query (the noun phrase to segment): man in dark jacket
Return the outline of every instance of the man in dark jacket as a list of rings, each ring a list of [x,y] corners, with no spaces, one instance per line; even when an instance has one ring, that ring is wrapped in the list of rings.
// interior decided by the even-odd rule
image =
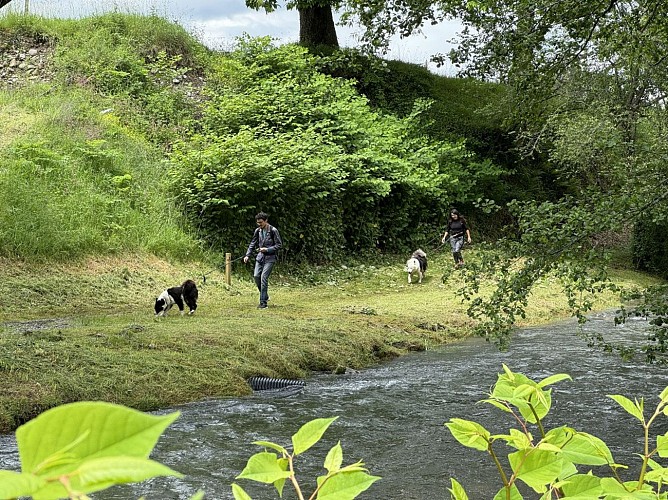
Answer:
[[[257,226],[243,260],[246,264],[254,249],[258,249],[254,271],[254,277],[257,287],[260,292],[260,299],[258,308],[262,309],[267,308],[267,303],[269,299],[268,292],[268,280],[277,259],[278,250],[282,247],[282,242],[278,230],[268,223],[268,214],[261,212],[255,216]]]

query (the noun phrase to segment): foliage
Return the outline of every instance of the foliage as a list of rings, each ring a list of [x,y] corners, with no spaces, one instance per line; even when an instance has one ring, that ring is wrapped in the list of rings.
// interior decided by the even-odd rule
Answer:
[[[60,260],[95,254],[134,250],[183,259],[201,254],[196,241],[184,231],[180,217],[164,189],[163,176],[158,175],[163,151],[152,146],[147,140],[161,145],[182,134],[195,115],[195,101],[187,96],[186,82],[194,70],[186,65],[203,63],[205,50],[182,28],[156,16],[125,15],[115,13],[78,20],[43,19],[35,16],[6,16],[0,22],[8,27],[8,36],[31,35],[37,44],[53,43],[56,56],[49,61],[57,71],[49,86],[28,85],[25,89],[0,91],[0,99],[6,111],[0,114],[0,123],[13,124],[1,143],[0,154],[4,167],[0,172],[0,202],[0,255],[23,258]],[[185,82],[178,88],[173,81]]]
[[[330,6],[336,8],[341,2],[338,0],[287,0],[284,2],[287,9],[302,9],[310,7],[316,7],[320,6],[325,7]],[[277,9],[280,5],[278,0],[246,0],[246,5],[250,8],[257,9],[255,10],[263,9],[268,12],[271,12]]]
[[[168,214],[170,210],[161,184],[155,182],[154,168],[159,161],[159,154],[120,123],[115,113],[99,113],[109,106],[109,101],[98,98],[83,88],[76,92],[53,89],[47,93],[14,92],[5,113],[0,112],[0,122],[24,123],[21,134],[6,136],[7,144],[0,151],[3,167],[0,172],[0,255],[34,259],[62,260],[94,253],[110,253],[127,250],[140,250],[182,258],[198,254],[197,246],[172,217],[157,214]],[[9,103],[9,95],[0,93],[0,102]]]
[[[529,158],[521,156],[514,148],[514,131],[505,123],[508,113],[508,89],[505,85],[468,78],[436,76],[423,66],[399,61],[387,61],[358,49],[342,49],[318,56],[319,70],[337,77],[354,79],[358,91],[369,99],[371,106],[401,117],[410,115],[417,100],[431,103],[418,118],[426,134],[438,140],[455,141],[463,140],[467,149],[500,167],[497,175],[478,185],[478,190],[498,203],[505,203],[513,199],[549,199],[565,189],[555,175],[554,166],[547,163],[544,158]],[[484,214],[470,206],[467,213],[479,219]],[[491,233],[486,227],[484,234]]]
[[[85,500],[88,493],[103,490],[113,485],[136,482],[159,476],[169,476],[182,477],[179,473],[148,458],[162,432],[179,416],[178,412],[162,416],[153,416],[121,406],[100,402],[77,402],[50,409],[17,429],[16,436],[21,464],[21,472],[0,471],[0,498],[30,497],[44,500],[62,498]]]
[[[47,61],[55,73],[52,80],[63,88],[90,87],[100,94],[113,99],[113,109],[124,121],[151,141],[162,146],[183,135],[197,113],[197,89],[202,72],[207,63],[208,51],[190,34],[180,26],[155,15],[146,16],[113,12],[76,20],[50,19],[37,16],[10,14],[0,19],[0,25],[7,30],[3,37],[10,38],[22,36],[53,47],[54,56]]]
[[[70,76],[75,77],[78,71],[79,76],[103,78],[96,70],[122,71],[126,68],[131,70],[138,62],[156,60],[162,51],[170,58],[179,57],[181,67],[196,67],[203,62],[207,50],[197,40],[182,27],[156,15],[149,16],[113,12],[81,19],[76,22],[62,20],[56,35],[59,39],[58,47],[62,59],[60,64],[71,70]],[[129,83],[141,76],[141,71],[129,75]],[[81,55],[86,46],[90,50],[87,54]]]
[[[668,387],[659,395],[660,400],[650,418],[645,417],[644,399],[631,400],[621,395],[608,396],[641,423],[644,439],[644,449],[638,454],[642,461],[637,480],[624,481],[618,472],[627,466],[616,463],[608,446],[600,439],[590,434],[565,426],[547,429],[544,424],[552,403],[551,389],[546,387],[571,377],[565,374],[556,374],[536,382],[522,374],[513,372],[503,364],[504,372],[500,374],[488,398],[483,401],[510,415],[518,425],[506,434],[493,434],[476,422],[454,418],[445,424],[457,441],[463,445],[489,454],[496,465],[503,485],[494,499],[518,500],[523,498],[517,485],[523,483],[539,494],[541,499],[559,498],[618,499],[624,498],[647,499],[664,499],[668,496],[662,490],[668,470],[654,459],[668,456],[668,433],[650,438],[650,428],[661,415],[668,415]],[[454,500],[468,500],[463,486],[453,479],[449,490]],[[508,463],[504,465],[496,446],[499,441],[514,450],[508,456]],[[610,476],[595,475],[592,467],[610,467]]]
[[[456,292],[469,302],[468,315],[479,320],[475,328],[476,333],[488,339],[495,339],[503,347],[507,347],[513,326],[519,318],[523,318],[528,300],[534,286],[542,281],[551,277],[556,279],[563,289],[573,314],[581,322],[585,321],[585,314],[591,310],[593,296],[605,290],[616,291],[616,286],[609,281],[606,263],[609,256],[592,235],[617,227],[617,207],[599,193],[590,192],[588,205],[584,207],[571,198],[558,202],[511,203],[510,208],[516,222],[515,226],[506,228],[506,234],[492,245],[485,245],[481,260],[469,262],[463,272],[465,284]],[[482,290],[491,285],[491,292]]]
[[[668,278],[668,222],[655,222],[641,217],[634,229],[633,242],[633,259],[634,263],[637,268],[663,277]]]
[[[651,362],[655,362],[664,364],[668,363],[666,356],[668,349],[668,284],[658,284],[641,291],[635,290],[627,293],[625,296],[628,303],[633,304],[629,307],[621,307],[616,317],[616,323],[622,323],[631,317],[640,317],[648,319],[651,326],[647,344],[644,348],[647,360]],[[608,349],[612,349],[616,347],[605,344]]]
[[[84,19],[73,25],[67,24],[58,32],[59,41],[56,48],[55,65],[64,81],[90,84],[100,93],[107,96],[114,96],[117,101],[127,100],[126,120],[144,131],[151,140],[160,144],[166,144],[183,135],[196,113],[196,102],[186,96],[195,92],[191,81],[201,72],[206,60],[206,51],[196,40],[181,27],[156,16],[145,16],[112,13]]]
[[[331,499],[344,500],[353,499],[366,490],[381,477],[369,475],[361,461],[342,467],[343,459],[343,452],[340,442],[330,449],[322,466],[327,470],[327,474],[318,477],[316,490],[309,496],[305,496],[296,476],[295,459],[319,442],[326,430],[339,417],[315,419],[303,425],[292,437],[292,454],[287,448],[273,442],[261,441],[254,442],[254,444],[264,447],[265,451],[253,455],[242,472],[238,475],[236,479],[247,479],[266,484],[273,484],[279,496],[283,497],[283,489],[287,480],[291,482],[299,499]],[[233,483],[232,487],[235,500],[250,500],[250,496],[237,483]]]
[[[329,260],[345,252],[366,249],[403,250],[425,242],[448,207],[444,200],[470,201],[481,195],[476,183],[496,175],[497,169],[488,162],[476,162],[461,144],[434,141],[425,136],[418,118],[429,105],[417,102],[411,115],[403,119],[371,111],[366,100],[358,96],[351,82],[319,74],[313,58],[297,45],[272,49],[267,39],[242,42],[232,60],[220,62],[211,97],[202,117],[203,132],[173,147],[171,176],[176,197],[210,243],[240,253],[246,249],[248,220],[262,209],[280,229],[290,255],[315,261]]]
[[[189,159],[196,149],[210,143],[211,155],[234,144],[239,155],[249,160],[256,154],[261,155],[246,172],[254,179],[268,162],[286,163],[277,176],[285,197],[271,194],[268,207],[259,180],[247,187],[244,171],[233,173],[239,180],[227,187],[244,208],[233,216],[229,208],[221,218],[205,209],[203,224],[199,217],[202,206],[228,199],[221,192],[201,191],[212,199],[195,201],[187,189],[189,165],[176,174],[182,182],[177,202],[189,213],[188,223],[213,247],[244,251],[247,237],[247,222],[262,204],[282,231],[288,245],[284,255],[299,259],[330,260],[349,251],[387,250],[406,251],[429,242],[448,207],[502,194],[498,167],[471,154],[457,134],[435,140],[435,123],[457,123],[461,120],[432,111],[442,105],[430,99],[421,100],[404,85],[394,92],[407,94],[400,107],[393,97],[386,111],[374,112],[356,92],[352,83],[322,76],[323,61],[288,46],[276,51],[264,40],[241,42],[232,59],[224,55],[211,56],[182,29],[159,18],[112,13],[79,20],[47,20],[32,16],[10,16],[1,20],[14,30],[54,44],[56,53],[54,63],[59,79],[34,102],[34,110],[23,114],[23,107],[13,109],[33,120],[46,108],[63,109],[50,98],[55,88],[61,101],[71,92],[85,94],[96,104],[84,112],[76,106],[53,119],[70,133],[85,130],[84,140],[99,141],[101,128],[138,143],[146,140],[170,151],[180,138],[175,158]],[[127,207],[126,201],[113,197],[91,211],[106,211],[103,217],[91,216],[84,201],[80,219],[104,225],[103,231],[77,223],[72,230],[60,214],[72,212],[61,197],[54,203],[49,199],[35,211],[36,219],[5,217],[31,231],[12,229],[3,233],[9,245],[4,254],[24,256],[31,249],[43,259],[46,254],[41,243],[56,237],[55,255],[62,259],[76,252],[106,252],[134,248],[139,234],[162,233],[144,245],[164,256],[182,248],[181,257],[192,253],[193,241],[185,241],[179,226],[184,222],[170,200],[164,200],[161,181],[146,187],[148,168],[153,171],[152,179],[162,178],[159,149],[138,158],[126,156],[123,145],[113,161],[126,164],[111,181],[137,205],[134,194],[150,196],[152,203],[142,202],[140,219],[149,214],[160,222],[158,228],[148,228],[113,211]],[[28,200],[48,195],[53,179],[15,194]],[[56,223],[39,236],[50,211],[55,213]],[[207,94],[199,87],[205,72],[210,85]],[[323,101],[315,115],[311,114],[314,98]],[[50,142],[42,143],[39,128],[34,139],[50,151]],[[112,138],[105,136],[105,148],[114,149]],[[55,171],[71,174],[70,168],[59,168]],[[113,235],[113,244],[99,241]],[[345,67],[347,55],[336,64]],[[392,118],[399,109],[403,119]],[[260,138],[264,143],[246,144]],[[419,75],[410,80],[417,85]],[[294,89],[304,89],[306,97]]]
[[[596,292],[598,276],[605,275],[605,247],[599,244],[605,231],[622,233],[645,232],[636,243],[636,261],[655,266],[661,261],[661,228],[665,225],[667,173],[666,162],[668,119],[664,103],[668,93],[668,73],[661,54],[648,48],[664,44],[668,6],[654,1],[573,2],[484,0],[474,2],[454,0],[380,2],[373,0],[361,0],[347,4],[367,28],[367,38],[374,46],[383,48],[391,33],[410,34],[423,24],[457,16],[464,25],[456,47],[448,56],[466,75],[503,83],[507,91],[505,105],[496,106],[497,113],[502,112],[505,126],[514,131],[516,151],[549,167],[555,187],[551,198],[540,208],[533,200],[523,205],[511,202],[508,211],[518,219],[519,232],[512,225],[506,230],[514,236],[501,242],[507,252],[496,254],[501,260],[487,260],[477,272],[498,276],[499,270],[506,270],[490,300],[463,292],[472,302],[472,313],[477,317],[487,316],[483,329],[493,324],[501,336],[522,313],[522,304],[534,283],[549,274],[559,273],[568,291]],[[560,246],[564,227],[579,245]],[[589,285],[582,283],[581,272],[593,275]],[[471,275],[472,289],[476,287],[475,276]]]

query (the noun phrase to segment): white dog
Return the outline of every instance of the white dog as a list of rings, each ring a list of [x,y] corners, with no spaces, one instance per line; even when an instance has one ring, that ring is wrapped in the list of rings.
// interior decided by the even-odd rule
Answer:
[[[412,281],[412,277],[413,273],[417,273],[418,277],[418,283],[422,283],[422,279],[426,271],[427,267],[427,258],[426,254],[423,250],[419,249],[412,254],[410,259],[407,260],[405,270],[408,274],[408,283],[410,284]]]

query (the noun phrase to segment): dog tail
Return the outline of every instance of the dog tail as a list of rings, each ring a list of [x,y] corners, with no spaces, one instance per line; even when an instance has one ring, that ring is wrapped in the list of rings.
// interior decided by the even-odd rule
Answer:
[[[184,281],[181,286],[182,288],[182,292],[185,296],[194,292],[195,296],[197,293],[197,289],[196,284],[193,280],[189,279],[185,281]]]
[[[421,249],[417,249],[413,254],[418,261],[419,261],[421,270],[422,272],[426,272],[427,268],[427,257],[425,252]]]

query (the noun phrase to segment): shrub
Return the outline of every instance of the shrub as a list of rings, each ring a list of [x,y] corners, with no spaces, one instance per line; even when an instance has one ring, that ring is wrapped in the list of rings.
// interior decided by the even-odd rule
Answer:
[[[210,101],[201,120],[203,132],[174,146],[171,173],[173,190],[188,218],[199,226],[205,238],[214,245],[241,252],[247,243],[249,222],[257,211],[264,210],[280,229],[289,254],[317,261],[329,260],[346,251],[355,252],[366,249],[404,250],[427,240],[454,200],[476,199],[476,182],[497,172],[490,163],[475,163],[462,144],[433,141],[423,134],[418,118],[429,105],[418,101],[411,115],[402,119],[370,110],[367,100],[357,94],[352,82],[320,74],[311,56],[300,46],[284,46],[274,50],[267,40],[251,40],[241,44],[233,59],[220,62],[212,84]]]
[[[273,485],[279,497],[283,497],[284,484],[289,480],[299,500],[318,498],[354,499],[369,488],[373,483],[382,478],[369,475],[361,461],[343,467],[343,452],[340,442],[329,450],[322,466],[327,470],[326,474],[318,477],[316,490],[309,497],[304,494],[297,478],[295,463],[300,456],[319,442],[326,429],[339,417],[315,419],[303,425],[292,437],[292,452],[278,444],[266,441],[258,441],[253,443],[266,449],[252,456],[248,461],[246,466],[237,479],[244,479]],[[251,498],[239,484],[233,482],[232,489],[235,500],[251,500]]]
[[[633,246],[633,261],[638,269],[656,274],[668,279],[668,222],[664,221],[642,221],[634,227]]]

